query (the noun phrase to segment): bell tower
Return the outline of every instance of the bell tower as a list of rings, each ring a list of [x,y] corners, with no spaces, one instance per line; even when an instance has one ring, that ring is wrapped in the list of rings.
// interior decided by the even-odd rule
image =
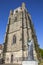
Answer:
[[[37,39],[33,25],[30,14],[28,12],[25,6],[25,3],[22,3],[22,6],[17,8],[13,11],[11,9],[10,14],[8,20],[8,22],[5,36],[5,41],[4,45],[3,56],[5,63],[21,63],[22,61],[27,59],[28,55],[28,48],[27,44],[32,38],[34,42],[34,59],[39,59],[39,56],[40,56],[38,49],[39,51],[38,47],[39,49]],[[38,54],[39,54],[39,55],[38,55]]]

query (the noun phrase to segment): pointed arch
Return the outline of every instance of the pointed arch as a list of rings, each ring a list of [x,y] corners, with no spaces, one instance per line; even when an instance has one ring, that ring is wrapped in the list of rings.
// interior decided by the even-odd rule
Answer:
[[[16,35],[13,35],[13,44],[16,43]]]

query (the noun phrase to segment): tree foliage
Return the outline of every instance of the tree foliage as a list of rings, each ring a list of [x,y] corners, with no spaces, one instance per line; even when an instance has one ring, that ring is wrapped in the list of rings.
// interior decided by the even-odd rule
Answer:
[[[43,60],[43,49],[40,48],[39,50],[40,50],[41,57]]]

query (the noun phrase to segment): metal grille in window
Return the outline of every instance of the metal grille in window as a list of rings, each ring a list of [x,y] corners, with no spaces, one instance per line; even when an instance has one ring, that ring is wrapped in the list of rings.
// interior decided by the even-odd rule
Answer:
[[[13,39],[13,43],[16,43],[16,36],[14,34]]]

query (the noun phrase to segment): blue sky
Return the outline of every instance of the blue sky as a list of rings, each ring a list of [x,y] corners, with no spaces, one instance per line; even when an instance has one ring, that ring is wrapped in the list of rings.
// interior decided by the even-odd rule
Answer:
[[[28,11],[31,15],[32,21],[33,22],[36,33],[38,41],[38,43],[42,49],[43,47],[43,0],[0,0],[0,43],[1,45],[4,41],[4,37],[6,30],[7,23],[10,10],[12,9],[13,10],[18,7],[21,6],[22,2],[25,2],[26,6],[26,7]]]

